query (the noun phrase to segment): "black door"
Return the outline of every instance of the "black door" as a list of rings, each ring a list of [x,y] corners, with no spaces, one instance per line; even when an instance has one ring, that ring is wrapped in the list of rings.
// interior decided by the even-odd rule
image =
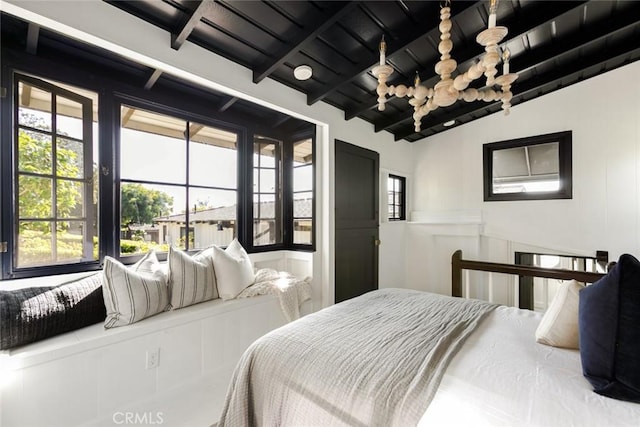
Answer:
[[[379,175],[379,153],[336,140],[335,157],[335,215],[335,303],[340,302],[378,288],[378,271]]]

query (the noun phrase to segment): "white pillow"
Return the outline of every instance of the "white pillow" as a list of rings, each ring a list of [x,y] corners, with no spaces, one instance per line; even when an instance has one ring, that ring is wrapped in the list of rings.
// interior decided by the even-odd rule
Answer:
[[[536,342],[550,346],[573,349],[579,349],[579,328],[578,323],[579,291],[585,285],[574,280],[562,282],[555,296],[544,315],[536,331]]]
[[[104,268],[103,294],[107,313],[105,321],[105,328],[111,328],[131,324],[166,310],[169,302],[169,296],[166,278],[165,274],[161,271],[160,265],[154,252],[148,252],[140,261],[128,268],[118,261],[110,257],[105,257]]]
[[[213,247],[213,259],[219,295],[224,300],[233,299],[246,288],[254,283],[255,277],[253,264],[247,253],[236,238],[234,239],[228,247],[224,250],[216,246]]]
[[[170,305],[172,309],[177,309],[212,299],[217,297],[216,280],[213,263],[213,248],[206,249],[192,256],[184,252],[170,247],[168,257],[168,262],[169,268],[168,279],[170,291]]]

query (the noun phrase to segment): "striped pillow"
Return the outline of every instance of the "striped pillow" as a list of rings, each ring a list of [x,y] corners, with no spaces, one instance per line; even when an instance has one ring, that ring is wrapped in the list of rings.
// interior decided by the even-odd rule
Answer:
[[[169,272],[169,285],[171,292],[170,305],[172,309],[177,309],[216,298],[218,297],[213,261],[213,248],[206,249],[192,256],[180,250],[170,247],[168,256]]]
[[[103,292],[107,316],[105,320],[105,328],[110,328],[132,324],[166,310],[169,302],[168,288],[165,274],[160,269],[160,265],[154,252],[148,252],[139,262],[128,268],[118,261],[110,257],[105,257],[104,266],[104,275]]]

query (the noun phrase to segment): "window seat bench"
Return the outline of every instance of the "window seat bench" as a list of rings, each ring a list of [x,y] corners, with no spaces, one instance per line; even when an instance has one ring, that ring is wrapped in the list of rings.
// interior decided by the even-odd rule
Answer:
[[[256,297],[226,301],[216,299],[174,311],[164,312],[129,326],[107,329],[100,323],[0,353],[0,423],[2,427],[37,425],[58,426],[97,426],[125,424],[127,420],[141,424],[161,424],[167,426],[209,426],[217,422],[223,398],[233,369],[244,350],[258,337],[286,323],[277,296],[262,295]]]

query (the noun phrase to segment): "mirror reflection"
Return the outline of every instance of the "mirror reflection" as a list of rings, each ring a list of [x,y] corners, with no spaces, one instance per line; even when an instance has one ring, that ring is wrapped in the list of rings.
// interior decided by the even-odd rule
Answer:
[[[562,132],[484,144],[483,149],[484,173],[484,201],[565,199],[572,198],[571,159],[571,149],[572,135],[571,131]]]
[[[493,193],[545,192],[558,190],[560,186],[559,175],[559,142],[549,143],[511,148],[493,151],[493,164],[492,177]]]

